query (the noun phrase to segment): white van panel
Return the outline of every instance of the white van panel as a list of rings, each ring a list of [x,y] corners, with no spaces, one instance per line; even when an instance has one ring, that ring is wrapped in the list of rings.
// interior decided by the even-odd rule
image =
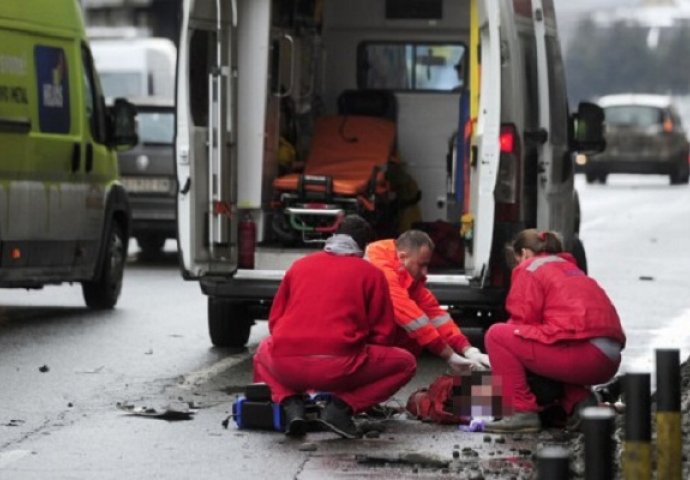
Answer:
[[[404,163],[408,172],[416,181],[422,193],[420,205],[422,216],[426,221],[433,221],[438,219],[447,220],[447,182],[448,178],[446,160],[449,140],[458,127],[460,94],[442,93],[444,94],[421,93],[419,94],[397,94],[398,108],[397,136],[401,159]],[[449,219],[454,222],[461,219]]]
[[[271,6],[270,0],[241,0],[238,5],[239,24],[238,35],[238,93],[238,123],[237,127],[238,149],[238,191],[237,204],[239,208],[261,208],[262,200],[263,165],[266,118],[266,100],[268,93],[268,70]]]

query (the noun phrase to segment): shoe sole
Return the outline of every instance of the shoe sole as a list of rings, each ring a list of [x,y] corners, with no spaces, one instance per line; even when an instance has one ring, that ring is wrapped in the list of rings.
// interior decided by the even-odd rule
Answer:
[[[342,437],[348,439],[356,439],[360,437],[358,435],[346,432],[332,424],[327,422],[322,419],[317,420],[330,431],[337,434]]]

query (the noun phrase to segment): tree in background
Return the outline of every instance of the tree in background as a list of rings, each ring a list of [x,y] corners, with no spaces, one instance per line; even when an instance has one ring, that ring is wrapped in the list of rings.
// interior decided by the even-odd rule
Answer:
[[[584,19],[578,25],[577,34],[570,43],[566,55],[566,68],[569,90],[572,100],[589,99],[606,94],[627,92],[640,93],[671,93],[677,95],[689,94],[690,88],[690,26],[683,24],[663,30],[655,49],[648,46],[649,28],[634,24],[621,22],[605,27],[599,26],[590,19]]]

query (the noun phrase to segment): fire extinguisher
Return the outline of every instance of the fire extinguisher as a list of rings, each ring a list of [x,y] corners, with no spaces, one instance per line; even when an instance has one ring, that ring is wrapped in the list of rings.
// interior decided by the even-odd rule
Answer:
[[[238,225],[238,242],[239,246],[238,259],[238,267],[245,269],[254,269],[254,257],[256,242],[256,224],[253,218],[249,212],[246,211]]]

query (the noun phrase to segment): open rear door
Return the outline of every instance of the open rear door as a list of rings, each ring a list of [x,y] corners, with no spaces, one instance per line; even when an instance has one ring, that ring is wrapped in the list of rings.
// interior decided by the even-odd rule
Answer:
[[[539,129],[551,133],[551,96],[549,80],[549,61],[547,51],[546,38],[547,34],[545,22],[545,15],[542,0],[532,0],[532,4],[535,34],[537,65],[537,75],[539,98]],[[551,202],[549,198],[552,194],[553,184],[553,146],[551,140],[538,145],[538,158],[539,172],[537,200],[537,229],[548,230],[551,224]]]
[[[236,1],[206,0],[183,0],[183,14],[178,58],[176,103],[177,107],[175,153],[179,189],[177,206],[178,230],[178,245],[184,278],[197,278],[206,274],[222,274],[234,271],[237,263],[236,232],[236,175],[235,124],[236,73],[234,47],[237,13]]]
[[[481,56],[480,73],[479,107],[475,132],[473,140],[475,154],[471,161],[471,210],[474,220],[474,227],[472,243],[472,277],[484,284],[489,272],[489,263],[494,231],[495,202],[494,197],[500,158],[500,146],[499,142],[501,114],[501,73],[500,18],[499,0],[477,0],[477,18]]]

